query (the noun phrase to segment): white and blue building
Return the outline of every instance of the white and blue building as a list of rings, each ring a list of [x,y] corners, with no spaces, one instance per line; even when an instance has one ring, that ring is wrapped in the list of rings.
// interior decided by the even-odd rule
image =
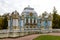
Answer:
[[[21,15],[19,15],[19,13],[16,10],[7,16],[8,17],[8,31],[9,31],[9,34],[13,34],[13,36],[18,36],[18,35],[26,35],[30,33],[37,33],[38,32],[40,33],[40,32],[52,32],[52,18],[53,18],[51,13],[47,13],[46,11],[40,16],[37,15],[37,13],[35,12],[34,8],[32,8],[29,6],[24,8],[23,12],[21,13]],[[12,36],[12,35],[11,36]]]

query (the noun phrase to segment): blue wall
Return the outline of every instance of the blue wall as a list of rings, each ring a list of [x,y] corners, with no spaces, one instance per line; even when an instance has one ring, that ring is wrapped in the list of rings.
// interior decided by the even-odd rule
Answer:
[[[11,17],[10,20],[11,18],[10,23],[10,30],[12,30],[13,21]]]

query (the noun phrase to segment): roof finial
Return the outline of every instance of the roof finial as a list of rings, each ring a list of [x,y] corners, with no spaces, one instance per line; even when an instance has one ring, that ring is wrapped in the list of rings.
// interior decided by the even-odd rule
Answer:
[[[55,5],[53,11],[55,13],[57,13],[57,11],[55,7]]]
[[[30,7],[30,5],[27,6]]]

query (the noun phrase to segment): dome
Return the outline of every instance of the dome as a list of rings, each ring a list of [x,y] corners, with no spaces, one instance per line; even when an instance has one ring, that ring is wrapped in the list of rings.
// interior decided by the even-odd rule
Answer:
[[[25,7],[24,10],[34,10],[34,8],[31,8],[28,4],[28,7]]]
[[[28,16],[26,15],[30,15],[31,12],[33,15],[33,16],[37,16],[37,14],[34,10],[34,8],[32,8],[29,6],[27,7],[25,7],[21,15]]]

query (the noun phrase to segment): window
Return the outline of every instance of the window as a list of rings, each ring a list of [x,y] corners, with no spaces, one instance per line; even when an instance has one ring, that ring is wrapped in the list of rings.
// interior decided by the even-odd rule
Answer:
[[[34,18],[34,22],[35,24],[35,20]]]
[[[18,19],[13,19],[13,26],[18,26]]]
[[[13,20],[13,26],[17,25],[16,24],[16,22],[14,18]]]
[[[26,20],[26,23],[28,23],[28,17]]]

